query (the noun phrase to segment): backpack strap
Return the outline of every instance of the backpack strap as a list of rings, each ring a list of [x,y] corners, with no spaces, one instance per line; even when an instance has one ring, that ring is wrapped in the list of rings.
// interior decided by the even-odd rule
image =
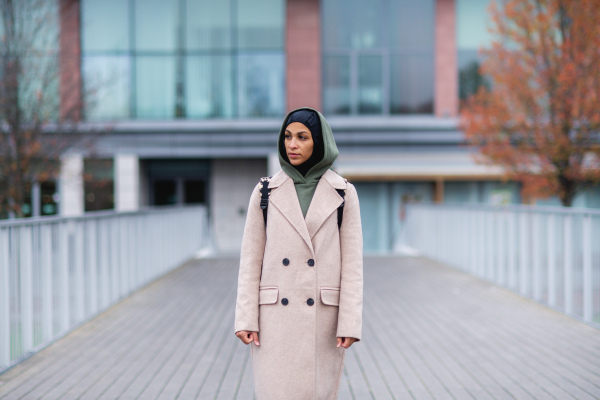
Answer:
[[[343,200],[342,204],[337,208],[338,229],[342,229],[341,228],[343,217],[343,208],[345,204],[345,190],[343,189],[336,189],[336,190]]]
[[[273,177],[271,176],[261,178],[260,182],[261,184],[261,190],[260,188],[261,196],[260,207],[263,211],[263,216],[265,224],[265,228],[266,227],[267,221],[267,211],[270,191],[268,187],[270,180]]]

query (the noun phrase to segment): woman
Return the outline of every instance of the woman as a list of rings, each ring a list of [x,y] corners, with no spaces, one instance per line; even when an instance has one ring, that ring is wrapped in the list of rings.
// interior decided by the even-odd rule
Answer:
[[[246,344],[251,343],[256,398],[260,400],[315,399],[336,399],[343,367],[345,349],[361,338],[362,320],[362,236],[358,198],[354,187],[330,169],[338,153],[330,126],[320,113],[310,108],[300,108],[287,115],[280,130],[278,144],[279,158],[282,169],[267,182],[269,191],[266,222],[261,207],[261,182],[251,195],[241,252],[235,324],[236,335]],[[337,209],[343,205],[340,222]]]

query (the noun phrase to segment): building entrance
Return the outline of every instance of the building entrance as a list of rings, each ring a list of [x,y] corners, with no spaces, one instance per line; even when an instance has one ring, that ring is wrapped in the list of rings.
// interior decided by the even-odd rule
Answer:
[[[206,204],[208,201],[208,191],[210,171],[210,160],[144,160],[143,165],[147,172],[148,180],[148,205],[199,204]]]

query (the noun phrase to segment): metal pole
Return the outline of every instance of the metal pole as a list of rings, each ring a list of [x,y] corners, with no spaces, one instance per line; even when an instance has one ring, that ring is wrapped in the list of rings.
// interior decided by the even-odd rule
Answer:
[[[592,218],[589,214],[584,216],[583,221],[583,316],[584,320],[591,322],[593,321],[593,286],[592,263]]]
[[[9,230],[12,228],[0,228],[0,369],[7,368],[11,362],[10,348],[11,350],[10,339],[10,296],[9,273],[9,239],[10,235]]]

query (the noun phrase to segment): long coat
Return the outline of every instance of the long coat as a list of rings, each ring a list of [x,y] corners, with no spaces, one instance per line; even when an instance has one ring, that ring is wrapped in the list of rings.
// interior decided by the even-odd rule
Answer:
[[[235,330],[259,331],[260,346],[251,345],[256,399],[261,400],[292,400],[336,399],[344,363],[345,348],[336,348],[336,337],[352,337],[360,340],[362,327],[362,294],[363,286],[362,233],[358,197],[354,186],[329,169],[319,181],[305,218],[303,216],[292,179],[281,170],[269,182],[270,193],[266,231],[260,203],[260,184],[254,189],[250,201],[242,245],[236,311]],[[337,210],[343,200],[335,189],[345,189],[342,227],[338,230]]]

